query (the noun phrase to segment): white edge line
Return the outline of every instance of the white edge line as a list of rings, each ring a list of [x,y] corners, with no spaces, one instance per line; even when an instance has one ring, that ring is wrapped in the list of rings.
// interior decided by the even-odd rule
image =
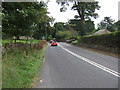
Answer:
[[[97,67],[115,76],[120,77],[120,73],[117,72],[104,66],[97,63],[91,60],[84,57],[78,55],[70,51],[63,47],[59,44],[60,47],[71,54],[77,57],[78,58],[79,58],[84,61],[88,62],[89,64],[93,64],[92,65]]]

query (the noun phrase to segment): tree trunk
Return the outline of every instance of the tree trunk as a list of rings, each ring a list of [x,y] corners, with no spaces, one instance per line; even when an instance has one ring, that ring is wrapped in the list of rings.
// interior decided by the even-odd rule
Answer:
[[[16,45],[16,39],[15,37],[14,42]]]
[[[20,40],[20,37],[18,36],[16,36],[16,40]]]
[[[86,30],[85,26],[85,22],[86,21],[82,20],[82,25],[81,36],[84,36],[85,34],[85,30]]]
[[[84,14],[84,10],[79,11],[81,10],[78,8],[77,7],[77,11],[79,15],[80,19],[82,25],[81,26],[80,35],[83,36],[85,35],[85,28],[86,30],[85,25],[85,21]],[[76,7],[80,2],[75,2]]]

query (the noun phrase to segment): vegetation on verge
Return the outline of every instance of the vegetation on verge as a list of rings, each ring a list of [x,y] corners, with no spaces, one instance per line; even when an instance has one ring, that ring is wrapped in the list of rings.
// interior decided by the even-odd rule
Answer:
[[[46,46],[46,41],[41,41],[41,42],[34,44],[30,47],[24,44],[21,46],[18,45],[17,47],[15,46],[8,47],[5,49],[5,53],[3,54],[2,61],[2,77],[3,75],[2,84],[2,88],[23,88],[32,87],[32,84],[35,77],[39,72],[38,71],[40,68],[41,64],[42,64],[45,53],[45,47],[43,46]]]
[[[113,32],[109,34],[95,35],[80,37],[77,38],[77,42],[73,42],[73,44],[82,45],[86,46],[85,45],[92,47],[97,47],[95,48],[99,47],[97,48],[101,47],[100,48],[104,48],[104,50],[102,49],[103,51],[108,50],[107,51],[115,53],[120,54],[120,46],[119,48],[120,44],[120,40],[119,42],[120,38],[120,31],[115,31],[117,32]]]
[[[27,42],[26,39],[19,39],[21,40],[16,40],[16,43],[27,43],[32,44],[40,42],[40,40],[37,40],[33,39],[35,40],[30,40],[30,38]],[[14,43],[14,41],[9,39],[6,39],[1,41],[3,46],[5,46],[5,44],[10,43]]]

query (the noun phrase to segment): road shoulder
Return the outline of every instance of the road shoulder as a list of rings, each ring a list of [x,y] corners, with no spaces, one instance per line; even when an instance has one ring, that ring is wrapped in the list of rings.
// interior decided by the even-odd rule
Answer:
[[[84,49],[95,52],[106,55],[111,56],[117,58],[119,58],[120,60],[120,55],[118,54],[117,54],[110,52],[103,51],[95,49],[89,48],[84,46],[80,46],[71,44],[70,45],[78,47]]]

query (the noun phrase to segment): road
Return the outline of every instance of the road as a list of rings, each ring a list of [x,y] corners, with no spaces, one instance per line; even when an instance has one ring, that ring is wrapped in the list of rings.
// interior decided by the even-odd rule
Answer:
[[[41,72],[39,81],[35,83],[34,89],[35,88],[118,88],[118,78],[119,76],[117,72],[118,72],[118,59],[110,56],[104,55],[94,52],[90,51],[80,48],[64,43],[59,43],[59,45],[55,47],[49,45],[46,52],[46,55],[44,63],[40,72]]]

